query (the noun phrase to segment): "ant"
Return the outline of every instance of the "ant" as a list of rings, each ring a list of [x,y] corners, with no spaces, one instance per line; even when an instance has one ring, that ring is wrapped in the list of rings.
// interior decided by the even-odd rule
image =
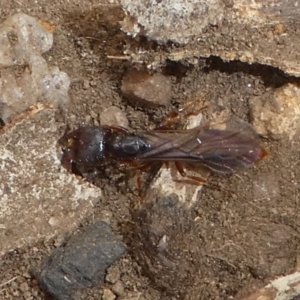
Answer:
[[[232,127],[231,121],[223,123],[229,128],[221,129],[216,129],[209,126],[198,126],[194,128],[185,130],[169,129],[173,123],[179,120],[179,113],[174,113],[164,124],[160,124],[156,129],[143,131],[131,132],[125,128],[114,126],[93,126],[81,127],[70,132],[66,132],[59,142],[63,149],[62,165],[69,170],[84,168],[89,169],[115,164],[119,167],[134,168],[144,171],[156,164],[174,162],[178,172],[184,177],[200,184],[204,184],[207,181],[202,178],[186,174],[183,164],[198,166],[216,173],[231,174],[241,167],[250,167],[265,157],[268,153],[262,145],[259,136],[249,123],[243,122],[238,124],[240,128]]]

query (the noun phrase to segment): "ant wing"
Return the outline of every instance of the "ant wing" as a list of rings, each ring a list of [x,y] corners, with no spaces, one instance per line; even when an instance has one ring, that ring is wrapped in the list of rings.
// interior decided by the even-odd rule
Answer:
[[[191,153],[192,155],[201,157],[201,164],[216,172],[227,173],[231,173],[236,169],[243,166],[249,167],[260,160],[267,155],[267,151],[262,146],[259,137],[250,125],[241,129],[227,129],[223,130],[217,129],[207,129],[200,131],[198,136],[199,146],[195,146]]]
[[[215,129],[207,126],[205,127],[200,126],[190,130],[152,131],[141,133],[141,137],[150,145],[149,149],[137,158],[142,160],[149,161],[161,160],[170,161],[177,161],[193,163],[198,163],[216,172],[227,173],[231,173],[237,168],[241,166],[250,166],[265,156],[267,152],[261,145],[260,140],[254,129],[248,124],[244,122],[240,127],[235,129],[232,124],[222,123],[229,126],[229,129]]]
[[[137,156],[137,160],[138,159],[145,161],[176,161],[188,160],[195,145],[194,141],[197,139],[198,131],[199,130],[194,129],[190,130],[154,130],[136,133],[142,139],[149,145],[148,149],[144,152]]]

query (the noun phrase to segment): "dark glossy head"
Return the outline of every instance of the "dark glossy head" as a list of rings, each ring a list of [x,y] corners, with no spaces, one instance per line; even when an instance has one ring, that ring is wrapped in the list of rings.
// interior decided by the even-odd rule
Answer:
[[[86,167],[91,167],[98,166],[104,164],[106,159],[105,146],[105,140],[110,130],[104,127],[90,126],[92,127],[82,127],[70,132],[65,134],[60,140],[59,142],[62,147],[63,153],[62,162],[65,167],[69,168],[73,164],[82,165]]]

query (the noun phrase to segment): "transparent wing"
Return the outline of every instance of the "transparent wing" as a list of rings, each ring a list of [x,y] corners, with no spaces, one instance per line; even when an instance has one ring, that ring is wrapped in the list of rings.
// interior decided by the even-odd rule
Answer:
[[[190,130],[170,131],[153,131],[138,133],[151,146],[149,150],[142,154],[137,158],[144,161],[150,161],[167,160],[193,162],[201,164],[216,172],[229,173],[233,172],[237,168],[243,166],[250,166],[265,156],[267,152],[262,146],[259,137],[251,126],[243,121],[242,126],[235,128],[231,126],[227,129],[217,129],[206,127],[198,127]]]

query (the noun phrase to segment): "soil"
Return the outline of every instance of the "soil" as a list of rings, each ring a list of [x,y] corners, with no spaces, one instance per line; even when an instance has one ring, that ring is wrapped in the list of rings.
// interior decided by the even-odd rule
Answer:
[[[122,235],[129,248],[129,254],[114,265],[121,274],[119,279],[125,287],[125,292],[117,299],[239,299],[262,287],[277,276],[289,274],[295,269],[299,254],[300,229],[298,219],[300,211],[299,200],[299,155],[300,139],[297,135],[294,140],[263,140],[271,155],[252,169],[239,172],[233,176],[213,176],[212,181],[221,186],[220,190],[204,188],[199,197],[198,203],[190,210],[184,210],[176,205],[176,194],[172,200],[176,206],[166,205],[159,195],[153,196],[153,202],[136,209],[136,194],[129,190],[125,193],[120,178],[111,178],[99,180],[95,183],[103,189],[106,198],[95,207],[94,220],[109,219],[115,233]],[[196,66],[169,63],[162,71],[172,78],[173,86],[173,97],[170,105],[163,109],[143,110],[130,106],[122,96],[120,89],[122,79],[127,70],[132,67],[128,61],[108,58],[107,56],[123,56],[122,50],[125,43],[130,43],[130,39],[120,30],[118,22],[123,19],[123,13],[117,5],[105,1],[87,0],[63,1],[9,0],[0,4],[1,20],[20,11],[54,24],[56,28],[53,48],[44,55],[50,65],[56,65],[70,76],[72,82],[70,92],[71,104],[68,110],[57,114],[57,118],[63,119],[65,123],[71,126],[82,124],[99,124],[99,112],[113,105],[118,107],[126,113],[131,129],[147,128],[162,119],[181,104],[196,98],[206,90],[214,91],[209,110],[221,111],[225,109],[249,122],[248,99],[254,95],[259,96],[288,82],[296,81],[283,75],[279,70],[259,64],[251,65],[237,62],[225,63],[217,58],[204,59]],[[40,243],[32,247],[13,251],[5,256],[0,263],[1,276],[0,291],[0,299],[51,299],[40,290],[36,279],[32,275],[43,259],[60,243],[54,240],[47,243]],[[164,229],[178,246],[171,255],[172,268],[155,268],[162,257],[153,257],[157,253],[143,246],[146,237],[156,236],[157,223],[166,220]],[[100,299],[103,293],[103,287],[77,293],[78,299]],[[114,283],[107,281],[104,288],[111,289]],[[87,219],[83,226],[92,221]],[[178,252],[188,248],[186,253]],[[1,284],[12,279],[9,284]]]

